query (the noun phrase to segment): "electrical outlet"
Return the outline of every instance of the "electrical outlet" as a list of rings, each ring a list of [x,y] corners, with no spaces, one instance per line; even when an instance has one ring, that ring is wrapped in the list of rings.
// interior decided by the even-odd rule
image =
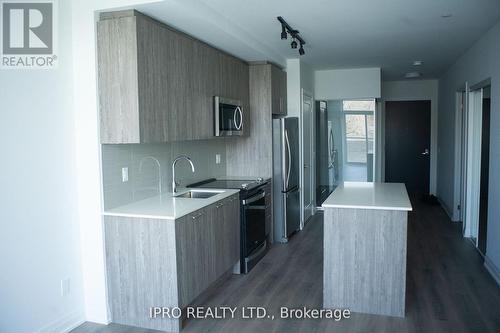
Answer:
[[[65,296],[69,294],[70,292],[70,279],[68,278],[64,278],[66,279],[61,280],[61,296]]]
[[[216,159],[216,164],[220,164],[221,162],[221,154],[217,154],[215,155]]]
[[[128,173],[128,167],[123,167],[122,170],[122,182],[128,182],[129,178]]]

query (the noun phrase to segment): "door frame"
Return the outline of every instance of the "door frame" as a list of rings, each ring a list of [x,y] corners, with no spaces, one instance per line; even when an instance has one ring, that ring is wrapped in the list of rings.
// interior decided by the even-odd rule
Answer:
[[[467,117],[468,121],[466,135],[466,147],[467,152],[466,159],[467,163],[466,168],[466,206],[464,224],[464,236],[470,238],[475,238],[475,244],[477,247],[477,237],[479,217],[479,199],[480,183],[481,153],[482,111],[482,103],[483,91],[480,87],[479,89],[469,91],[468,106],[468,113]]]
[[[452,221],[459,222],[463,222],[462,229],[462,233],[465,233],[465,224],[467,189],[466,185],[467,165],[467,145],[466,145],[468,125],[469,95],[469,85],[467,81],[461,88],[456,91],[455,129],[455,157],[454,194],[454,198],[453,217]]]
[[[454,163],[458,174],[454,177],[459,179],[454,184],[456,185],[464,184],[463,195],[456,195],[457,190],[455,190],[455,204],[461,204],[463,221],[463,236],[472,239],[475,246],[478,247],[479,215],[480,187],[481,173],[482,115],[483,89],[491,85],[491,79],[486,79],[470,87],[466,82],[465,97],[466,100],[465,105],[466,107],[464,119],[466,123],[461,126],[457,135],[460,139],[460,147],[455,149],[457,153],[464,151],[466,155],[462,157],[463,163]],[[457,105],[457,112],[460,110]],[[460,114],[457,113],[457,119]]]
[[[310,176],[311,216],[314,216],[316,212],[315,195],[315,166],[316,168],[315,157],[316,153],[315,148],[315,106],[313,94],[301,88],[300,105],[300,153],[300,189],[301,187],[300,198],[301,205],[300,209],[301,215],[301,224],[300,229],[302,230],[308,221],[306,218],[305,196],[304,189],[305,191],[304,172],[304,165],[306,162],[304,158],[304,142],[303,138],[304,128],[304,96],[311,98],[311,115],[310,130],[311,154],[309,162]]]

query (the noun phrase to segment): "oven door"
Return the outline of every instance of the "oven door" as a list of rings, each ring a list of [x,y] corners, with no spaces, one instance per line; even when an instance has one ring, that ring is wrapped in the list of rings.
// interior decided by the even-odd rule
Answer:
[[[241,136],[243,133],[243,112],[240,101],[228,99],[217,96],[214,99],[214,122],[215,136]]]
[[[251,256],[253,252],[257,250],[266,240],[265,225],[265,191],[262,190],[248,198],[243,200],[242,204],[244,212],[245,244],[245,257]]]

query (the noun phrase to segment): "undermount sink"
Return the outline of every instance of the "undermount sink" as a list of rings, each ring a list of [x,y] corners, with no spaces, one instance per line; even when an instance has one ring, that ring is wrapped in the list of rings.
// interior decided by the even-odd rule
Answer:
[[[203,191],[195,190],[191,190],[182,194],[174,196],[177,198],[193,198],[204,199],[209,198],[218,194],[223,193],[222,191]]]

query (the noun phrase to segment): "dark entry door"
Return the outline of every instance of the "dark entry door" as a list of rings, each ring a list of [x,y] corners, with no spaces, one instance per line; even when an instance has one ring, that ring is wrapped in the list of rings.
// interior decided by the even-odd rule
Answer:
[[[385,182],[394,182],[405,183],[408,191],[416,193],[429,193],[430,162],[430,135],[431,105],[431,101],[397,101],[393,102],[386,102],[385,113]]]
[[[486,254],[488,211],[489,172],[489,162],[490,158],[489,154],[490,148],[490,117],[491,101],[490,97],[483,97],[482,124],[481,159],[480,190],[479,218],[478,233],[478,248],[483,255]]]

